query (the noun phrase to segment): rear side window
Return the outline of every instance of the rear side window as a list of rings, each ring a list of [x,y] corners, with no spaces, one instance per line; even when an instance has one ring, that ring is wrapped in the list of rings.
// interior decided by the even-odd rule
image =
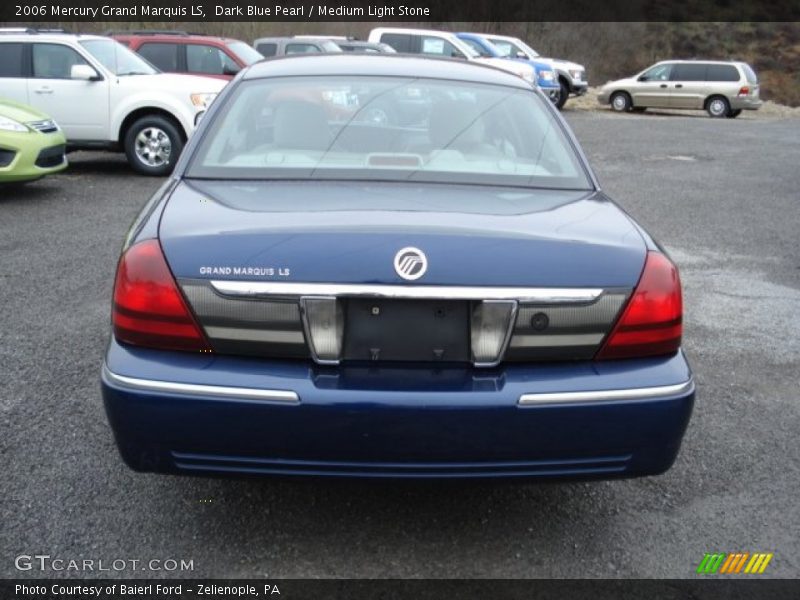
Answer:
[[[388,33],[382,35],[380,41],[387,44],[400,53],[414,53],[414,48],[413,40],[412,36],[405,34],[392,34]]]
[[[742,68],[745,74],[746,78],[749,83],[754,84],[758,83],[758,78],[756,74],[750,66],[746,64],[742,64]]]
[[[257,50],[262,56],[267,57],[275,56],[277,52],[277,44],[272,42],[267,43],[259,43],[256,48]]]
[[[67,79],[71,78],[71,70],[73,65],[84,65],[88,64],[77,52],[70,47],[58,44],[44,44],[38,43],[33,45],[32,51],[33,65],[33,75],[35,78],[56,79]]]
[[[23,77],[23,43],[0,43],[0,78]]]
[[[709,64],[707,71],[707,81],[722,82],[734,82],[739,81],[740,77],[739,73],[735,66],[731,65],[723,65]]]
[[[671,79],[673,81],[705,81],[707,65],[702,63],[700,64],[677,64],[672,68]]]
[[[145,43],[139,48],[138,53],[159,69],[163,71],[178,71],[178,47],[176,44],[164,43]]]

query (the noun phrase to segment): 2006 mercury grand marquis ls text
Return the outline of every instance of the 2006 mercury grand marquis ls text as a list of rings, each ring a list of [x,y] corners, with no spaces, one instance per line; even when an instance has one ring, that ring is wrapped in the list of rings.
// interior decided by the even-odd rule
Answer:
[[[112,309],[113,333],[102,370],[103,399],[123,459],[135,470],[183,473],[443,478],[464,477],[621,477],[661,473],[673,464],[694,403],[694,380],[681,348],[682,298],[677,268],[646,232],[602,193],[571,132],[546,97],[519,78],[493,68],[456,61],[394,56],[330,55],[269,60],[243,70],[213,103],[170,178],[142,210],[127,236],[117,270]]]

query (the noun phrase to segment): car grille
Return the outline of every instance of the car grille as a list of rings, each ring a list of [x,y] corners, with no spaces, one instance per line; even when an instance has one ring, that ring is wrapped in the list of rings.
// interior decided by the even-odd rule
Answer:
[[[6,167],[12,163],[16,155],[16,152],[10,150],[0,149],[0,168]]]
[[[55,132],[59,130],[57,125],[55,121],[51,120],[41,120],[27,123],[28,126],[39,132],[44,133],[51,133]]]
[[[215,351],[224,354],[247,355],[269,358],[311,358],[322,364],[371,361],[470,362],[479,367],[490,367],[502,362],[523,362],[553,360],[587,360],[594,357],[630,295],[631,289],[581,290],[559,290],[568,294],[538,301],[530,297],[512,298],[516,288],[440,288],[442,296],[413,297],[414,290],[428,292],[432,287],[400,288],[401,297],[380,297],[381,285],[362,293],[350,291],[350,286],[329,286],[310,283],[311,291],[273,284],[264,292],[258,292],[259,283],[235,282],[212,282],[196,279],[182,279],[178,282]],[[505,295],[499,299],[491,290],[500,290]],[[486,291],[487,299],[480,299],[474,295]],[[448,295],[450,290],[457,290],[456,296]],[[539,290],[546,296],[551,290]]]
[[[64,163],[65,157],[64,155],[65,151],[65,145],[59,145],[41,150],[35,162],[35,165],[40,168],[49,168],[56,167]]]

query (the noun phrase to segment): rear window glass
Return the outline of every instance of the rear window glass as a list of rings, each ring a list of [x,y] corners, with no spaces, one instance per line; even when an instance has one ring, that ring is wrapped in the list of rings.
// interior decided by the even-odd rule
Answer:
[[[145,43],[139,48],[138,53],[159,69],[163,71],[178,71],[178,45],[166,43]]]
[[[0,77],[8,78],[11,77],[22,77],[23,69],[23,44],[19,43],[0,43]]]
[[[735,66],[731,65],[723,65],[709,64],[707,71],[707,81],[728,82],[734,82],[739,81],[740,77],[739,73]]]
[[[241,82],[209,124],[189,167],[188,177],[235,179],[339,179],[413,181],[486,184],[563,189],[592,189],[582,164],[545,99],[527,89],[438,80],[385,77],[330,77],[267,78]]]

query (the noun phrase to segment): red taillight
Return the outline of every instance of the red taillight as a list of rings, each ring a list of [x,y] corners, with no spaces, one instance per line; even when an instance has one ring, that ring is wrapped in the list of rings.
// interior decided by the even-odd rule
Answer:
[[[742,86],[744,87],[741,87],[738,93],[739,96],[745,96],[749,94],[750,90],[751,89],[747,86]]]
[[[131,246],[120,259],[115,282],[112,318],[114,334],[117,340],[131,344],[163,349],[210,352],[210,347],[188,308],[167,265],[158,240],[147,240]]]
[[[680,348],[682,330],[682,295],[679,275],[676,267],[663,254],[649,251],[640,280],[622,315],[596,358],[605,359],[640,357],[673,353]]]

